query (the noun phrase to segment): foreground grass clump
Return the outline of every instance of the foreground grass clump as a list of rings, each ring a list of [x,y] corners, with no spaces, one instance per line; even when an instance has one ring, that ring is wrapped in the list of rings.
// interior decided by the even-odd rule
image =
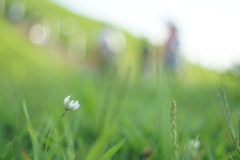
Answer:
[[[230,156],[234,159],[239,159],[239,154],[229,135],[229,129],[224,116],[220,108],[223,99],[218,97],[219,90],[224,86],[226,96],[228,97],[229,115],[233,115],[238,112],[240,97],[239,79],[228,74],[222,75],[191,67],[188,72],[183,71],[178,77],[168,77],[162,71],[159,78],[145,79],[131,79],[131,72],[121,77],[117,72],[102,75],[94,73],[84,73],[72,68],[64,61],[55,61],[55,58],[28,44],[17,36],[13,44],[21,44],[22,48],[17,51],[12,47],[5,45],[0,47],[1,52],[0,65],[0,82],[1,86],[0,95],[0,155],[2,159],[85,159],[89,160],[102,159],[174,159],[174,147],[172,140],[170,117],[171,102],[175,99],[178,105],[176,122],[177,126],[178,159],[226,159]],[[47,151],[45,152],[49,132],[56,121],[62,113],[61,109],[63,97],[70,94],[81,102],[81,111],[65,115],[52,132]],[[14,37],[15,31],[4,22],[2,26],[9,35]],[[240,128],[234,126],[235,132]]]
[[[89,75],[73,71],[64,73],[55,77],[48,77],[40,81],[34,81],[36,77],[32,77],[27,81],[28,85],[14,82],[2,91],[1,113],[0,125],[1,155],[6,159],[90,159],[175,159],[209,159],[227,159],[230,154],[233,159],[238,159],[239,155],[232,142],[229,133],[227,124],[225,124],[225,118],[220,108],[222,99],[217,96],[218,92],[221,87],[214,86],[205,82],[189,85],[176,77],[170,80],[166,77],[161,77],[158,85],[152,81],[141,81],[129,80],[129,78],[118,78],[117,74],[112,74],[105,76]],[[49,132],[56,121],[62,113],[61,109],[63,97],[69,93],[73,94],[81,103],[81,110],[72,114],[66,114],[57,126],[52,132],[48,142],[48,138]],[[237,111],[239,101],[238,97],[239,89],[237,85],[234,89],[228,86],[229,81],[225,78],[226,85],[224,84],[227,94],[229,98],[228,102],[230,107],[229,112],[233,112]],[[174,98],[178,104],[178,109],[177,118],[175,118],[174,104],[171,110],[171,103]],[[22,108],[22,102],[25,99],[24,110]],[[49,143],[48,149],[44,151],[47,143]],[[14,98],[10,93],[14,91]],[[174,123],[179,124],[176,128]],[[2,80],[6,84],[12,81],[7,82]]]

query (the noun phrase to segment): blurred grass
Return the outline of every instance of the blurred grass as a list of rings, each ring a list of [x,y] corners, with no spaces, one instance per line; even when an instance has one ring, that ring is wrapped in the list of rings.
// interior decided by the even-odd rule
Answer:
[[[170,112],[171,102],[175,99],[178,105],[177,118],[177,127],[180,159],[218,159],[227,159],[229,152],[234,159],[238,159],[239,155],[235,149],[230,137],[227,124],[224,115],[219,107],[223,100],[218,98],[217,94],[221,88],[225,88],[231,116],[239,110],[240,92],[239,79],[227,73],[221,74],[190,65],[176,77],[169,77],[161,70],[159,78],[145,79],[138,78],[134,79],[128,78],[137,73],[137,67],[131,67],[128,76],[125,72],[130,65],[137,66],[135,49],[138,44],[134,39],[129,36],[130,45],[125,54],[131,55],[120,59],[128,59],[121,72],[118,68],[105,75],[82,72],[77,69],[62,57],[54,54],[47,49],[34,46],[30,43],[25,34],[16,26],[2,18],[0,22],[0,82],[1,86],[0,95],[0,153],[2,159],[88,159],[92,160],[99,159],[173,159],[173,149],[170,128]],[[74,16],[79,23],[83,23],[88,35],[101,23],[88,20],[66,11],[47,1],[38,2],[27,0],[28,12],[37,11],[44,16],[51,12],[60,16]],[[81,107],[76,111],[67,113],[59,123],[53,132],[48,151],[44,152],[48,132],[54,123],[64,111],[63,100],[67,95],[71,95],[81,103]],[[199,137],[201,144],[197,151],[197,156],[194,158],[188,155],[184,151],[186,145],[189,140]],[[91,39],[89,39],[89,54],[93,52],[91,48]]]

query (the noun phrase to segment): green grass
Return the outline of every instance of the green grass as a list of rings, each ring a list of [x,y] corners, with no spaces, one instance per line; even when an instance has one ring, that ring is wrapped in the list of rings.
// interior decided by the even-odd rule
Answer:
[[[174,147],[172,143],[171,125],[170,121],[171,103],[174,99],[177,103],[176,124],[179,160],[204,159],[208,160],[217,159],[239,159],[240,156],[235,144],[239,145],[238,124],[240,95],[239,79],[229,74],[220,74],[190,65],[177,76],[170,77],[161,70],[158,78],[154,76],[150,79],[145,79],[139,76],[137,62],[133,60],[137,52],[138,41],[129,36],[129,47],[124,55],[133,52],[133,54],[119,59],[127,59],[122,68],[118,67],[104,74],[96,72],[84,72],[75,67],[71,62],[43,47],[38,47],[31,44],[23,31],[19,29],[22,24],[11,24],[3,18],[0,21],[0,114],[0,159],[40,159],[84,159],[88,160],[127,159],[131,160],[146,159],[156,160],[163,159],[174,159]],[[84,22],[88,35],[101,24],[72,14],[46,1],[35,3],[27,0],[28,6],[28,11],[38,10],[44,16],[53,11],[62,16],[75,16],[79,23]],[[81,107],[75,111],[68,111],[54,129],[49,139],[49,149],[45,151],[49,133],[54,124],[64,111],[63,99],[70,94],[74,99],[79,100]],[[186,146],[190,140],[198,140],[201,144],[199,148]],[[226,91],[218,97],[224,87]],[[94,54],[93,50],[89,49],[90,54]],[[89,48],[92,46],[89,38]]]

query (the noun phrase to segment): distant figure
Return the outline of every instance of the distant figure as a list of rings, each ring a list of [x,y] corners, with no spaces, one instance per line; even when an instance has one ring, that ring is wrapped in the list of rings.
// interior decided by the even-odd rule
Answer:
[[[114,65],[117,54],[121,53],[125,48],[126,46],[126,38],[124,34],[120,31],[107,27],[102,27],[98,33],[97,38],[97,51],[99,63],[99,69],[101,70],[105,70],[115,66]]]
[[[109,47],[108,40],[111,33],[111,29],[106,27],[99,29],[99,31],[97,37],[97,50],[98,64],[99,62],[98,66],[100,70],[104,70],[111,66],[112,60],[112,55],[111,51]]]
[[[150,70],[149,67],[150,67],[149,60],[150,56],[149,58],[150,50],[149,45],[146,39],[142,39],[141,46],[141,51],[140,51],[141,53],[140,57],[141,71],[143,75],[148,74],[149,70]]]
[[[178,31],[176,27],[173,23],[169,22],[168,24],[169,34],[165,47],[165,65],[167,72],[175,72],[177,71],[178,63],[178,58],[179,46]]]
[[[6,11],[8,12],[6,13],[7,15],[8,20],[12,22],[17,22],[21,21],[24,17],[26,8],[25,4],[21,1],[15,1],[11,2],[9,6],[8,6]]]

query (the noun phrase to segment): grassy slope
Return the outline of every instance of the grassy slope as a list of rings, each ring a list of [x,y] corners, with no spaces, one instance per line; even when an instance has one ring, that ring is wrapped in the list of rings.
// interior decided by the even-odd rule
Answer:
[[[95,45],[97,37],[96,38],[97,33],[101,27],[105,27],[109,25],[100,22],[94,21],[88,19],[72,13],[50,2],[46,1],[37,1],[39,2],[29,0],[27,2],[26,0],[28,7],[29,5],[29,13],[33,12],[37,10],[40,15],[40,17],[46,18],[46,20],[49,20],[50,24],[56,22],[56,19],[67,18],[71,17],[72,18],[76,20],[77,24],[76,24],[79,31],[78,36],[83,36],[83,35],[87,37],[87,54],[92,55],[95,51],[96,53],[95,46]],[[123,31],[124,35],[126,36],[126,40],[127,44],[125,49],[124,52],[119,55],[118,56],[118,60],[119,59],[117,63],[121,71],[119,72],[125,72],[129,66],[137,73],[139,72],[138,67],[139,69],[136,59],[138,59],[140,47],[140,45],[139,47],[140,42],[138,39]],[[111,26],[109,27],[116,28],[112,26]],[[139,48],[139,49],[136,50],[136,48]],[[64,37],[61,38],[64,39]]]
[[[238,80],[228,75],[220,75],[196,68],[192,69],[176,79],[168,79],[165,75],[161,76],[157,88],[154,81],[131,81],[122,104],[122,89],[125,85],[124,81],[113,74],[105,77],[80,73],[70,67],[66,61],[60,59],[56,61],[57,57],[50,55],[43,49],[32,46],[24,34],[10,24],[1,19],[0,40],[0,79],[1,87],[0,94],[1,98],[0,105],[0,149],[1,154],[5,149],[8,142],[12,144],[7,154],[14,159],[26,159],[31,157],[41,159],[45,156],[49,159],[61,159],[65,156],[69,159],[76,157],[82,159],[98,159],[102,153],[122,139],[127,139],[114,159],[126,158],[131,159],[138,159],[143,149],[154,148],[156,159],[168,159],[172,154],[169,118],[170,102],[174,99],[178,102],[178,126],[179,144],[181,148],[190,139],[194,139],[199,134],[202,145],[198,152],[202,159],[208,159],[212,156],[217,158],[221,157],[226,158],[228,152],[234,151],[230,137],[226,136],[229,132],[224,124],[224,118],[219,107],[220,103],[217,97],[217,92],[221,83],[226,88],[232,112],[239,103],[239,89]],[[74,99],[78,99],[82,106],[78,111],[68,113],[54,130],[50,151],[46,153],[39,149],[46,137],[46,132],[63,111],[62,100],[67,94],[72,94]],[[46,14],[53,11],[62,16],[72,14],[52,4],[46,2],[37,4],[27,0],[30,9],[42,11]],[[31,143],[26,126],[27,122],[22,107],[23,100],[25,100],[33,127],[36,131],[35,135],[40,144]],[[87,28],[94,28],[98,23],[89,21],[82,18],[75,17],[90,24]],[[34,154],[34,148],[38,148],[38,154]]]

